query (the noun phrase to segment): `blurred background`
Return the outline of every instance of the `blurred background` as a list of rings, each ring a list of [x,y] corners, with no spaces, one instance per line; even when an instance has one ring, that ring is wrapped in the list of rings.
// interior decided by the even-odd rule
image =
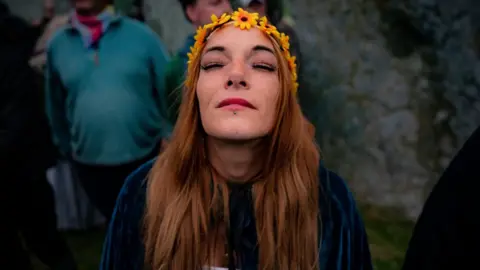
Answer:
[[[414,222],[419,214],[427,195],[456,152],[480,123],[480,2],[472,0],[290,0],[288,7],[300,44],[303,57],[300,99],[306,115],[316,126],[318,139],[327,165],[346,178],[360,203],[366,224],[376,270],[400,269],[401,264]],[[76,206],[77,216],[88,216],[90,225],[74,226],[75,222],[59,216],[59,222],[64,222],[62,228],[82,270],[97,269],[104,233],[101,217],[87,206]],[[146,22],[160,37],[172,55],[182,46],[186,37],[194,30],[185,18],[177,0],[145,0],[143,6]],[[42,17],[43,0],[6,0],[11,10],[30,22]],[[67,13],[70,4],[65,0],[55,0],[55,14]],[[128,10],[132,2],[118,0],[115,4],[120,10]],[[63,211],[57,204],[57,213]],[[40,263],[37,269],[43,269]]]

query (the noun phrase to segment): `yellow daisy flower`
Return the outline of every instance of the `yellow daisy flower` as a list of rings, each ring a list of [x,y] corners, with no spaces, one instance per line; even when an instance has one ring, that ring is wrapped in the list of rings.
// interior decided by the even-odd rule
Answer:
[[[197,58],[205,44],[206,39],[213,29],[230,21],[233,21],[235,26],[241,29],[251,29],[252,27],[256,27],[274,38],[279,44],[282,50],[282,53],[286,60],[291,74],[292,84],[292,90],[296,95],[299,85],[297,81],[298,79],[296,58],[290,54],[290,48],[289,37],[283,33],[280,33],[277,28],[269,23],[266,17],[259,18],[258,13],[250,13],[240,8],[230,15],[224,14],[219,17],[215,15],[211,16],[212,23],[206,25],[198,28],[195,37],[195,43],[193,47],[190,47],[190,51],[188,54],[188,74],[194,71],[192,64],[195,59]],[[187,77],[184,84],[190,87],[194,85],[191,77]]]
[[[297,93],[297,92],[299,85],[296,81],[293,86],[293,92],[295,96]]]
[[[231,16],[225,13],[218,17],[214,14],[211,17],[211,19],[212,23],[205,25],[205,28],[208,29],[212,29],[229,21],[231,17]]]
[[[292,79],[295,83],[297,81],[298,77],[297,73],[296,72],[292,72]]]
[[[284,56],[287,61],[289,68],[291,71],[295,71],[297,66],[296,65],[296,57],[291,55],[290,52],[291,51],[286,50],[282,52]]]
[[[234,26],[238,27],[243,30],[244,29],[249,29],[253,26],[257,25],[257,21],[259,16],[258,13],[250,13],[246,11],[239,7],[238,11],[235,11],[232,16],[232,20],[234,21]]]
[[[297,66],[296,63],[296,57],[294,56],[292,56],[287,59],[289,66],[290,70],[292,71],[296,71]]]
[[[190,46],[190,51],[191,52],[187,53],[188,59],[187,64],[189,64],[193,61],[194,57],[196,57],[198,50],[199,49],[195,46],[191,47]]]
[[[197,44],[197,41],[199,45],[202,45],[204,42],[207,35],[207,29],[204,27],[199,27],[197,30],[196,34],[194,38]]]
[[[290,49],[289,36],[288,36],[283,33],[281,33],[279,37],[280,41],[280,43],[282,47],[284,50],[288,50]]]
[[[259,28],[261,30],[270,35],[272,35],[272,33],[275,37],[275,33],[274,32],[278,33],[278,31],[276,27],[268,23],[268,21],[266,17],[265,16],[260,19]]]

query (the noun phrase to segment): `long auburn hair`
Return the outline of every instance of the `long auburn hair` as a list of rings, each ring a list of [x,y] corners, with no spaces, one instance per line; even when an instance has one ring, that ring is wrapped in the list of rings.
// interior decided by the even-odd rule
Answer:
[[[215,183],[219,188],[212,189],[211,167],[208,161],[204,140],[206,135],[200,120],[198,100],[196,96],[196,84],[200,71],[200,56],[192,62],[194,67],[190,72],[191,87],[185,86],[178,119],[168,146],[155,163],[148,178],[147,200],[144,220],[145,224],[144,239],[146,251],[145,256],[146,265],[156,270],[181,270],[200,269],[207,264],[213,250],[210,248],[211,238],[218,236],[218,224],[211,224],[217,212],[211,209],[224,209],[224,213],[227,217],[228,192],[215,192],[227,189],[224,183]],[[253,184],[254,211],[259,249],[259,269],[296,269],[300,270],[319,269],[319,238],[318,173],[320,153],[314,140],[313,127],[303,116],[295,95],[291,91],[293,84],[288,66],[279,46],[272,40],[279,65],[279,76],[281,88],[276,108],[276,121],[271,132],[264,140],[267,148],[264,167],[261,172],[261,180]]]

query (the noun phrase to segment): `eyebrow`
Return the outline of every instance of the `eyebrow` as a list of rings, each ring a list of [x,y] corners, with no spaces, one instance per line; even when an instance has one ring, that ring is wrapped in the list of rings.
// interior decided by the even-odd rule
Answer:
[[[213,46],[211,47],[206,49],[204,54],[206,54],[210,52],[216,51],[220,52],[224,52],[225,51],[225,47],[221,46]]]
[[[257,45],[252,48],[252,53],[259,52],[261,51],[268,52],[274,55],[275,54],[273,50],[270,48],[266,46],[262,45]],[[214,46],[207,48],[204,53],[205,54],[216,51],[219,52],[224,53],[226,50],[226,48],[222,46]]]
[[[274,54],[274,52],[271,48],[261,45],[257,45],[253,47],[252,51],[255,52],[263,51],[270,52],[272,54]]]

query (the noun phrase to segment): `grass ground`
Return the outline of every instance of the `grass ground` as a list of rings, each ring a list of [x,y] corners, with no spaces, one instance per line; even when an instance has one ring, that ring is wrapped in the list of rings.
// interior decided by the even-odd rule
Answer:
[[[398,216],[396,211],[391,210],[381,209],[374,207],[364,206],[361,210],[363,215],[370,244],[371,251],[376,270],[396,270],[400,269],[413,226],[412,222],[406,221]],[[100,257],[104,235],[104,230],[94,230],[96,231],[78,232],[74,232],[66,233],[67,239],[75,253],[76,259],[79,264],[79,270],[97,270]],[[38,269],[44,270],[40,265]]]

